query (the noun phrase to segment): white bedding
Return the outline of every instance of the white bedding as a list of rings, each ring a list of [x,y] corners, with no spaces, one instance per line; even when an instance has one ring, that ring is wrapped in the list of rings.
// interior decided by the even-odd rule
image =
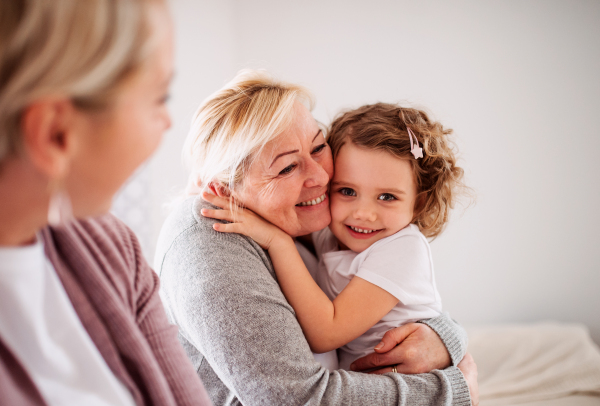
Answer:
[[[480,406],[520,405],[535,406],[585,406],[600,405],[600,351],[590,338],[586,327],[580,324],[536,323],[538,324],[500,325],[485,327],[469,328],[469,350],[477,363],[479,376]]]

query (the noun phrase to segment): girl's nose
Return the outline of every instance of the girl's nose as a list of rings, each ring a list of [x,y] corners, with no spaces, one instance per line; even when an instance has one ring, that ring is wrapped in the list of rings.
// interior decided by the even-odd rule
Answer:
[[[353,215],[354,219],[364,221],[371,221],[371,222],[375,221],[377,217],[376,212],[376,211],[366,205],[360,205],[354,210]]]
[[[321,164],[312,159],[308,160],[306,169],[307,177],[304,183],[304,187],[319,187],[328,185],[329,180],[329,176]]]

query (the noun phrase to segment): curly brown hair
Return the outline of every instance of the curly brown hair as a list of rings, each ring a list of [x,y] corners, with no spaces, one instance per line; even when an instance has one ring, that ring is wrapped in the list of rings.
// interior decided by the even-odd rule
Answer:
[[[427,238],[435,238],[442,232],[448,222],[450,209],[454,208],[458,195],[468,189],[463,182],[464,170],[456,165],[456,148],[449,136],[453,130],[444,128],[441,123],[431,120],[425,112],[414,108],[407,108],[392,104],[376,103],[342,113],[331,124],[327,139],[335,159],[341,148],[348,140],[357,146],[370,149],[386,151],[399,158],[408,160],[412,166],[417,188],[417,195],[415,211],[412,223],[416,224]],[[416,159],[412,154],[407,126],[409,127],[423,149],[423,159]]]

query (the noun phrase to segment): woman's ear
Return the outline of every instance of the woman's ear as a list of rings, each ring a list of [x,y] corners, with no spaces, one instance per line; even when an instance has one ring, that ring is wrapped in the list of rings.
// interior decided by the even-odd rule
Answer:
[[[215,181],[211,181],[208,185],[209,190],[215,195],[221,197],[230,197],[231,193],[228,187],[223,185],[221,182]]]
[[[69,125],[72,120],[74,108],[69,100],[48,98],[36,102],[25,109],[21,119],[21,131],[25,152],[35,167],[52,179],[61,179],[66,175],[74,148],[74,141],[73,132]]]

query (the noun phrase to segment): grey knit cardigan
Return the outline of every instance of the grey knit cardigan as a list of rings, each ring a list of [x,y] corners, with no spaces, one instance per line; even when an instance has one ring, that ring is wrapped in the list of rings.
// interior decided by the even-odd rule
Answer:
[[[155,268],[161,279],[161,296],[171,322],[179,326],[179,338],[215,405],[409,405],[470,405],[470,398],[467,384],[460,370],[454,366],[426,374],[410,375],[395,374],[375,375],[339,370],[330,372],[315,361],[292,308],[286,300],[277,282],[275,273],[267,252],[251,239],[240,235],[219,233],[213,230],[212,225],[216,220],[204,218],[200,213],[201,207],[211,207],[199,197],[190,197],[179,204],[168,217],[160,233],[155,260]],[[440,335],[450,352],[455,365],[466,352],[466,334],[446,314],[425,322]]]

